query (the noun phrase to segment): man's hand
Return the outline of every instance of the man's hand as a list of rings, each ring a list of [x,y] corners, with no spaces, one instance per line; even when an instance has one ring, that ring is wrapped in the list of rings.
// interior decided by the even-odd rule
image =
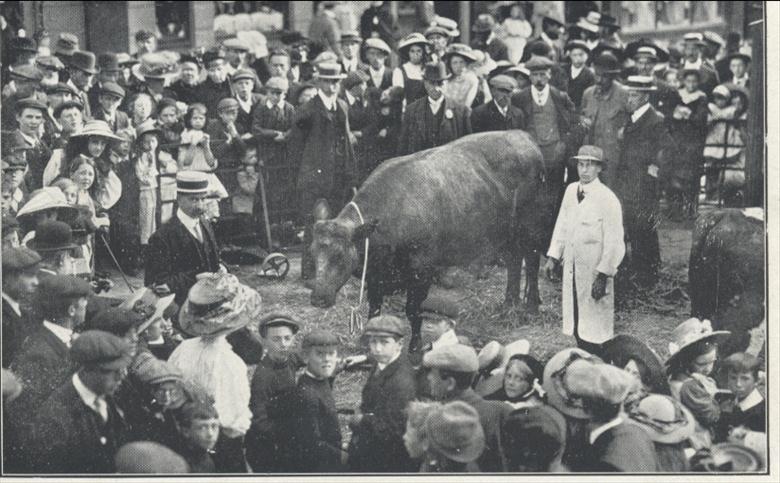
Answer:
[[[592,298],[597,301],[604,297],[606,294],[607,279],[608,279],[607,275],[602,273],[598,273],[593,283],[591,293]]]
[[[548,257],[547,261],[544,268],[545,273],[549,280],[553,281],[557,281],[558,277],[557,278],[557,273],[560,262],[556,259],[552,257]]]

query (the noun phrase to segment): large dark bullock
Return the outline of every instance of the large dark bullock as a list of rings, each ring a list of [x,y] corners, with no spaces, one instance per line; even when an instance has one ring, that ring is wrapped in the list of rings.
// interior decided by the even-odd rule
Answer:
[[[700,215],[695,224],[689,264],[689,290],[693,317],[711,319],[714,330],[732,330],[732,336],[722,347],[723,355],[746,349],[750,341],[749,330],[765,321],[765,262],[764,251],[765,235],[762,209],[750,209],[756,216],[748,216],[740,209],[723,209]]]
[[[310,301],[317,307],[328,307],[334,304],[337,292],[352,275],[360,277],[366,236],[370,240],[367,285],[370,317],[379,314],[384,295],[403,289],[407,291],[406,314],[412,326],[412,347],[419,340],[420,306],[427,296],[434,275],[440,267],[465,266],[477,259],[486,259],[497,253],[504,254],[508,273],[506,301],[514,304],[519,298],[523,254],[533,254],[527,258],[526,301],[533,309],[539,305],[538,282],[539,250],[546,250],[547,236],[555,215],[549,203],[543,210],[539,201],[545,191],[543,158],[537,145],[522,131],[476,133],[443,146],[386,161],[371,174],[353,198],[354,204],[346,205],[335,219],[316,222],[311,250],[317,268]]]

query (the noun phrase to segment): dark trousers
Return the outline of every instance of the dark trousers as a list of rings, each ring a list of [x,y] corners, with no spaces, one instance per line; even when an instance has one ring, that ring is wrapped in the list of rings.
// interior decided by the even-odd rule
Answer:
[[[573,266],[573,278],[572,282],[573,298],[574,333],[574,335],[578,348],[595,355],[599,355],[601,346],[600,344],[589,342],[581,338],[579,334],[579,324],[578,301],[576,283],[576,272]]]
[[[216,472],[221,473],[247,473],[247,466],[244,451],[244,437],[230,438],[223,433],[221,431],[215,449],[215,453],[212,457],[215,467]]]
[[[626,229],[631,247],[631,264],[630,266],[640,285],[647,286],[653,286],[657,281],[659,268],[661,263],[659,239],[655,223],[645,220],[640,220],[636,219],[629,222]]]

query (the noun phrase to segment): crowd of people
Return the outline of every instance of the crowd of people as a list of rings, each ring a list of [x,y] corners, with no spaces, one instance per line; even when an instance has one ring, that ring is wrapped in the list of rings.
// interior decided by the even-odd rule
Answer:
[[[657,230],[664,196],[671,218],[693,217],[702,196],[739,207],[744,174],[750,55],[744,53],[738,33],[691,32],[667,49],[646,38],[624,45],[615,19],[593,10],[568,27],[556,13],[546,12],[534,33],[525,2],[507,8],[503,19],[482,13],[474,20],[472,45],[457,42],[457,25],[440,18],[403,37],[379,4],[368,11],[376,18],[359,31],[340,30],[331,2],[321,2],[308,37],[291,31],[265,57],[257,57],[240,37],[184,54],[157,50],[154,32],[137,31],[135,54],[85,51],[70,32],[52,40],[45,31],[3,43],[2,142],[2,258],[3,472],[10,473],[467,472],[607,472],[756,471],[767,466],[762,361],[756,354],[734,353],[720,360],[717,343],[729,334],[712,330],[708,320],[687,319],[670,336],[666,363],[639,339],[591,328],[584,322],[601,316],[587,305],[609,294],[620,264],[639,288],[655,285],[661,260]],[[363,335],[369,358],[341,354],[343,340],[288,313],[264,313],[260,294],[228,273],[219,256],[229,217],[243,217],[251,230],[271,229],[279,237],[285,224],[303,228],[305,246],[323,204],[336,212],[380,163],[392,157],[417,153],[475,132],[524,129],[540,148],[546,168],[545,182],[555,193],[562,213],[602,197],[631,247],[630,261],[621,265],[624,243],[586,284],[570,265],[571,239],[558,227],[548,254],[550,274],[562,259],[574,305],[564,303],[564,328],[578,343],[543,362],[532,356],[528,343],[488,343],[478,351],[457,333],[457,313],[426,301],[422,351],[404,352],[407,323],[389,314],[369,319]],[[342,371],[362,367],[370,371],[358,409],[336,407],[332,381]],[[144,287],[125,300],[98,295],[113,285],[98,272],[108,259],[124,274],[144,274]],[[301,275],[305,282],[314,276],[314,264],[304,247]],[[349,439],[341,423],[348,412]]]

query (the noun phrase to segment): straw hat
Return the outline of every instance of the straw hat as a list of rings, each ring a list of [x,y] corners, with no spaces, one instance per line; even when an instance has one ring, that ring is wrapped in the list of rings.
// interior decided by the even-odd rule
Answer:
[[[666,444],[677,444],[690,438],[695,429],[695,419],[691,412],[681,403],[670,396],[657,394],[649,394],[639,401],[630,409],[628,422],[643,428],[654,442]]]
[[[179,58],[178,55],[171,52],[151,52],[143,55],[140,59],[140,63],[134,65],[131,69],[132,73],[143,82],[147,79],[166,79],[174,77],[179,74],[180,68],[177,63]]]
[[[47,209],[56,209],[61,210],[74,217],[78,214],[78,209],[68,203],[63,192],[59,188],[53,187],[45,187],[32,193],[30,198],[19,210],[16,215],[17,218]]]
[[[443,62],[447,62],[449,58],[456,55],[460,56],[470,62],[476,62],[477,58],[474,53],[472,48],[465,44],[459,43],[455,43],[450,45],[445,53],[442,57]]]
[[[114,141],[121,141],[121,138],[115,135],[106,121],[100,120],[88,120],[79,132],[71,135],[71,138],[94,136],[102,137]]]
[[[587,160],[597,162],[602,164],[606,164],[606,160],[604,157],[603,151],[600,147],[591,145],[584,145],[579,148],[578,153],[574,156],[572,156],[572,159],[581,160]]]
[[[137,333],[141,333],[149,327],[153,322],[162,318],[166,309],[170,306],[175,297],[175,293],[164,297],[160,297],[149,288],[145,288],[137,291],[119,305],[120,308],[137,312],[143,314],[146,320],[137,328]]]
[[[409,48],[413,45],[430,46],[430,42],[425,38],[425,36],[418,32],[415,32],[410,34],[405,37],[399,42],[398,47],[399,52],[403,49]]]
[[[253,289],[240,283],[235,276],[227,273],[203,273],[196,276],[197,280],[190,290],[188,296],[181,309],[179,316],[179,321],[182,331],[193,336],[201,336],[214,337],[227,334],[247,326],[260,317],[262,301],[260,295]]]
[[[336,63],[324,62],[317,65],[317,70],[314,76],[316,80],[317,79],[331,79],[340,80],[346,78],[345,74],[341,73],[341,66]]]
[[[730,335],[731,331],[713,331],[710,321],[706,319],[690,318],[677,326],[672,332],[672,337],[673,341],[669,343],[668,347],[670,355],[666,363],[668,367],[670,365],[696,343],[707,340],[707,341],[718,342],[722,341]]]

